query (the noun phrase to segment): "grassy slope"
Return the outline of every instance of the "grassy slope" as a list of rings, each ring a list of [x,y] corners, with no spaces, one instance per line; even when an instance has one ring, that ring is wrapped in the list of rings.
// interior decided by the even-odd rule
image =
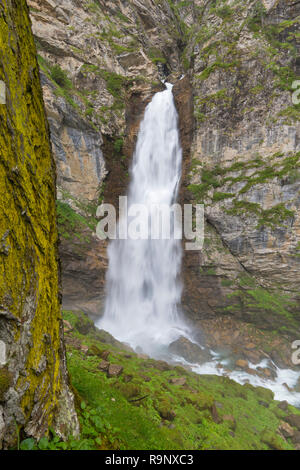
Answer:
[[[39,446],[44,448],[123,449],[135,450],[146,449],[190,449],[293,449],[293,444],[281,438],[276,431],[282,418],[288,414],[300,412],[290,406],[287,413],[278,408],[278,402],[273,400],[272,392],[249,385],[242,386],[224,377],[208,376],[200,376],[182,368],[170,366],[163,362],[143,358],[127,350],[107,333],[97,330],[85,315],[66,311],[63,316],[74,328],[72,332],[66,334],[68,366],[80,416],[81,426],[81,441],[71,440],[67,443],[60,443],[57,437],[49,441],[45,438]],[[98,365],[102,360],[100,356],[106,349],[110,351],[108,362],[124,366],[123,374],[118,378],[108,378],[106,373],[99,370]],[[185,377],[187,382],[182,386],[170,384],[170,378]],[[215,423],[212,417],[212,407],[215,402],[221,423]],[[221,419],[225,414],[234,416],[237,424]],[[88,352],[81,351],[82,345],[90,347]],[[176,413],[175,419],[171,419],[172,412]]]

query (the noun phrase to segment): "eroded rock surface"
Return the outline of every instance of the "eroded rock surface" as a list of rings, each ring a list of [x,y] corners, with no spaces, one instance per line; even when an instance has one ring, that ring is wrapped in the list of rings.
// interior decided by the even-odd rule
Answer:
[[[168,77],[175,83],[174,94],[179,114],[180,132],[184,156],[181,201],[204,203],[206,220],[204,249],[199,252],[185,252],[183,274],[185,285],[183,304],[186,315],[193,321],[214,320],[228,316],[236,321],[254,324],[258,327],[295,336],[299,335],[299,140],[299,106],[292,103],[292,84],[299,75],[299,3],[285,0],[222,2],[196,0],[191,2],[152,1],[109,2],[39,1],[30,0],[33,29],[38,46],[45,99],[52,132],[52,140],[58,166],[59,198],[91,221],[98,199],[117,204],[118,196],[125,194],[128,182],[128,169],[139,125],[146,105],[155,91],[161,88],[160,79]],[[64,299],[71,308],[76,304],[95,315],[101,310],[106,267],[105,244],[94,240],[85,244],[81,239],[70,235],[72,229],[62,234],[61,252],[63,269]]]
[[[63,337],[63,326],[60,308],[60,290],[58,256],[58,238],[55,205],[55,167],[50,146],[49,131],[44,109],[35,47],[26,2],[22,0],[17,4],[8,0],[1,0],[0,5],[0,78],[6,84],[6,105],[0,105],[0,209],[1,214],[0,235],[0,335],[1,350],[0,371],[0,449],[16,446],[21,434],[39,439],[52,427],[62,437],[79,432],[79,425],[75,411],[73,395],[69,388]]]

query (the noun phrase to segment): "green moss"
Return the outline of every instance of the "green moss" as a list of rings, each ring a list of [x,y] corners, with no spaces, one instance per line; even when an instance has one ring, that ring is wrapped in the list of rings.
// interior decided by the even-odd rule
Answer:
[[[265,450],[273,448],[273,441],[265,438],[264,432],[270,432],[274,436],[281,420],[285,414],[279,416],[277,405],[270,390],[248,385],[242,386],[225,377],[198,375],[185,369],[164,364],[157,360],[140,358],[135,353],[126,351],[122,345],[116,345],[113,339],[106,338],[112,344],[102,343],[99,337],[103,334],[92,328],[83,336],[76,328],[70,333],[67,341],[68,357],[68,364],[71,380],[79,402],[78,412],[81,420],[81,436],[79,441],[70,440],[66,444],[66,448],[138,450],[142,449],[163,450],[186,449],[196,450],[213,449],[260,449]],[[109,348],[109,362],[122,365],[124,370],[121,376],[115,379],[107,378],[107,374],[98,370],[99,361],[98,352]],[[83,313],[65,312],[65,318],[75,326],[82,321]],[[222,419],[222,415],[232,415],[236,422],[234,434],[230,434],[230,425]],[[212,419],[212,406],[217,402],[221,405],[218,409],[221,423],[217,424]],[[72,345],[74,339],[90,348],[87,356]],[[184,377],[187,383],[183,386],[172,384],[171,379]],[[278,443],[285,449],[292,449],[291,445],[278,437]],[[49,441],[47,447],[59,448],[63,443]],[[268,409],[260,404],[262,400],[268,403]],[[293,412],[292,406],[288,413]]]
[[[25,0],[20,0],[17,6],[11,2],[3,0],[0,6],[0,79],[6,83],[7,93],[7,104],[0,106],[0,209],[1,214],[0,239],[6,232],[9,249],[5,256],[0,256],[0,304],[20,321],[11,328],[11,338],[17,348],[20,341],[30,337],[30,347],[22,345],[24,368],[18,376],[14,387],[21,396],[20,405],[23,413],[22,424],[26,423],[32,418],[31,413],[35,405],[41,406],[41,426],[51,426],[62,387],[61,364],[60,318],[58,260],[58,236],[56,224],[55,190],[55,167],[51,151],[48,126],[44,109],[36,53],[27,6]],[[45,356],[48,363],[43,373],[39,375],[34,373]]]
[[[6,369],[8,368],[0,368],[0,402],[4,400],[4,396],[5,394],[8,390],[11,385],[12,381],[12,374]]]
[[[241,305],[229,306],[228,310],[244,308],[244,307],[253,312],[253,315],[264,313],[266,324],[270,321],[279,325],[279,329],[286,328],[291,331],[295,326],[295,320],[291,311],[296,308],[296,302],[290,300],[290,296],[279,291],[266,289],[259,286],[254,286],[250,289],[240,283],[243,289],[237,289],[229,295],[228,293],[228,298],[231,299],[236,297],[240,299]]]
[[[88,241],[87,235],[83,235],[84,228],[88,228],[94,231],[96,223],[96,220],[92,220],[85,217],[76,212],[70,205],[66,203],[61,201],[57,201],[57,219],[59,231],[60,236],[68,240],[72,239],[75,237],[82,241],[84,240]]]
[[[235,195],[231,193],[215,192],[213,196],[213,200],[214,202],[218,202],[229,198],[233,198]]]
[[[64,443],[55,436],[43,441],[24,443],[24,446],[36,449],[60,449],[177,450],[229,449],[234,450],[265,450],[274,448],[293,449],[292,445],[277,434],[277,429],[282,419],[289,413],[300,413],[291,406],[286,413],[279,409],[271,391],[260,387],[254,387],[248,384],[242,386],[225,377],[198,375],[179,366],[175,367],[152,359],[141,358],[108,335],[104,344],[100,338],[104,338],[103,333],[94,328],[92,322],[86,318],[85,322],[91,324],[91,328],[82,335],[76,328],[68,334],[67,345],[68,366],[72,383],[77,399],[81,425],[81,435],[78,441],[71,439]],[[112,379],[98,369],[99,361],[98,353],[105,349],[110,351],[109,362],[122,365],[125,369],[119,378]],[[73,326],[78,325],[85,319],[83,313],[65,312],[64,316]],[[219,425],[214,422],[212,416],[212,406],[218,402]],[[230,432],[233,425],[222,419],[224,415],[231,415],[235,421],[234,434]],[[173,384],[171,379],[184,377],[186,382],[184,386]],[[81,344],[88,346],[89,350],[87,355],[79,350]],[[268,407],[262,406],[261,401],[268,403]]]
[[[153,63],[161,63],[165,64],[167,61],[163,54],[161,50],[153,47],[149,49],[148,54]]]
[[[123,138],[117,138],[114,143],[114,149],[119,155],[122,151],[124,143]]]

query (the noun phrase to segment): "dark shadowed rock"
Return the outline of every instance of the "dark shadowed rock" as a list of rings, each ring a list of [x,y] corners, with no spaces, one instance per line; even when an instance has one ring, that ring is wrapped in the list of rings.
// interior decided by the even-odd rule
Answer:
[[[286,401],[282,401],[278,404],[278,408],[284,411],[287,411],[288,409],[288,402]]]
[[[202,364],[211,360],[211,355],[208,350],[203,349],[199,346],[197,344],[193,343],[186,338],[182,336],[179,339],[173,342],[169,346],[169,351],[172,353],[182,357],[189,362],[194,363]]]

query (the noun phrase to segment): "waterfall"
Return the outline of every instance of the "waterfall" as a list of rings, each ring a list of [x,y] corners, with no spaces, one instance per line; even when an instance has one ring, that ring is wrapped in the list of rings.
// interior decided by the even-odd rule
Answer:
[[[161,237],[154,239],[149,234],[148,238],[139,240],[132,238],[112,240],[108,248],[109,266],[107,274],[107,294],[104,315],[96,326],[109,332],[118,340],[129,343],[134,348],[141,347],[143,351],[152,356],[188,365],[195,373],[204,374],[225,375],[242,384],[249,382],[256,386],[267,387],[274,391],[277,400],[287,400],[292,404],[300,407],[300,393],[290,392],[286,389],[284,382],[292,388],[296,385],[299,375],[297,371],[277,369],[275,364],[266,360],[259,364],[248,364],[253,373],[233,369],[231,356],[223,357],[223,352],[210,351],[213,358],[204,364],[189,364],[184,358],[170,354],[167,349],[168,345],[182,335],[193,341],[193,334],[186,326],[180,314],[182,287],[180,280],[182,253],[181,241],[172,236],[168,239]],[[182,152],[179,141],[178,126],[178,118],[172,94],[172,85],[166,83],[167,89],[156,94],[146,109],[140,128],[131,169],[131,179],[128,195],[128,214],[135,204],[140,204],[149,209],[155,204],[163,204],[167,207],[166,216],[170,216],[172,204],[176,202],[181,174]],[[254,374],[255,369],[271,365],[277,372],[277,379],[264,379]],[[130,224],[132,217],[127,216],[119,221],[117,233],[123,232]],[[161,223],[159,219],[148,217],[147,224],[161,233]],[[175,219],[172,235],[177,227]]]
[[[151,239],[150,233],[148,238],[143,240],[129,239],[118,239],[111,241],[108,249],[109,265],[107,276],[107,295],[104,315],[98,324],[99,327],[111,333],[114,337],[135,347],[140,346],[145,352],[152,354],[179,337],[184,327],[179,310],[182,291],[180,277],[182,254],[181,241],[172,236],[168,239]],[[167,208],[166,215],[171,217],[171,207],[177,198],[181,174],[182,152],[179,140],[178,117],[173,98],[172,85],[166,84],[167,90],[155,94],[145,111],[144,119],[141,123],[131,169],[131,179],[128,196],[128,213],[134,204],[142,204],[150,210],[156,204],[162,204]],[[161,224],[158,218],[148,219],[149,227],[162,233]],[[129,225],[130,217],[119,221],[118,232],[121,224]],[[177,221],[173,219],[171,234],[173,236]]]

